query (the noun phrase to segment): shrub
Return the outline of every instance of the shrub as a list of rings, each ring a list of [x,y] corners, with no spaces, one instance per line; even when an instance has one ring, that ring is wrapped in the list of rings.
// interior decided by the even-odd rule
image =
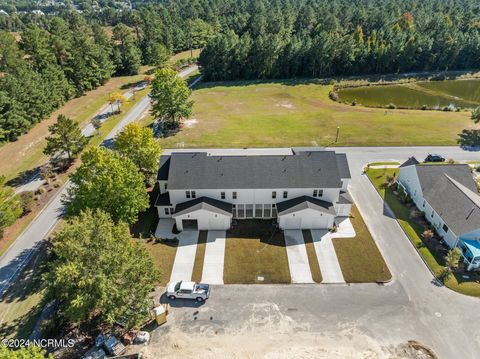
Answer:
[[[44,191],[46,191],[44,187],[39,187],[41,188],[38,188],[35,192],[36,195],[40,195],[44,193],[46,192]]]
[[[334,91],[330,91],[329,94],[329,98],[334,101],[338,101],[339,97],[337,92]]]
[[[422,237],[425,239],[432,239],[434,235],[434,234],[433,230],[429,229],[425,229],[422,233]]]
[[[401,201],[406,204],[412,201],[411,198],[405,190],[404,188],[399,186],[398,189],[398,194]]]
[[[450,158],[448,159],[447,159],[446,163],[449,164],[454,164],[455,163],[454,159]]]
[[[31,212],[31,207],[33,203],[34,199],[34,192],[30,191],[24,191],[26,192],[21,192],[19,196],[22,209],[23,210],[22,215],[25,215]]]
[[[426,105],[422,105],[421,110],[428,110],[428,106]]]
[[[59,188],[60,187],[60,183],[56,182],[58,183],[54,183],[53,187],[55,188]]]
[[[351,105],[354,106],[356,106],[357,103],[355,99],[354,101],[352,101]]]
[[[387,106],[388,109],[396,109],[396,105],[392,103],[389,103]]]

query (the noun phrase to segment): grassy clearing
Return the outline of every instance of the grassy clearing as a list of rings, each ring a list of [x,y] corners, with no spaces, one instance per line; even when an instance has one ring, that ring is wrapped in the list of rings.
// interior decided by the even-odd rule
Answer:
[[[302,231],[306,248],[307,255],[312,276],[313,281],[317,283],[322,283],[322,278],[320,268],[314,245],[312,236],[310,230],[304,230]]]
[[[351,221],[356,233],[355,238],[335,238],[332,240],[345,281],[350,283],[373,282],[382,282],[389,281],[392,276],[367,227],[357,208],[353,205]]]
[[[284,237],[282,233],[273,229],[271,225],[270,221],[254,220],[243,220],[238,223],[236,228],[227,231],[224,271],[224,280],[225,284],[243,284],[266,283],[291,283],[291,278],[289,269]],[[264,277],[263,281],[258,279],[258,277]]]
[[[391,188],[382,188],[381,184],[384,183],[387,175],[391,175],[397,170],[393,169],[368,169],[367,174],[381,196],[392,210],[396,217],[398,222],[405,232],[410,240],[430,269],[438,277],[445,264],[445,259],[438,254],[435,249],[427,246],[422,239],[421,235],[425,228],[410,219],[410,210],[400,201]],[[450,277],[444,284],[449,288],[463,294],[480,297],[480,282],[473,275],[469,278],[464,278],[460,275],[456,275]]]
[[[197,246],[196,253],[193,270],[191,280],[197,282],[201,282],[204,262],[208,231],[200,231]]]
[[[24,339],[28,338],[32,331],[41,312],[42,308],[43,291],[41,287],[42,282],[41,278],[46,269],[46,251],[42,249],[39,253],[25,268],[18,278],[18,279],[7,292],[0,302],[0,338],[20,338]]]
[[[160,140],[164,148],[174,148],[179,146],[192,147],[266,147],[326,145],[334,144],[337,126],[341,126],[338,146],[382,146],[441,145],[456,145],[457,136],[464,128],[472,128],[473,124],[468,113],[449,113],[436,111],[390,110],[349,106],[331,101],[327,96],[333,86],[290,81],[269,83],[241,82],[209,84],[201,83],[193,90],[192,99],[195,103],[192,117],[199,122],[190,128],[184,128],[174,136]]]
[[[193,51],[188,50],[181,52],[178,53],[174,55],[170,58],[170,63],[173,64],[178,61],[182,59],[184,59],[192,57],[197,57],[200,55],[201,49],[193,49]]]

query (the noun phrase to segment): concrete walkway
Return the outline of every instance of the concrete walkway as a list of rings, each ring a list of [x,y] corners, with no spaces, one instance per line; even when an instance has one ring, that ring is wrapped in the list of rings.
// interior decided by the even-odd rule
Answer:
[[[177,249],[175,258],[170,279],[171,282],[186,281],[191,281],[192,274],[195,260],[197,246],[199,233],[197,230],[185,230],[178,235],[179,243]]]
[[[226,235],[226,231],[208,231],[202,276],[202,282],[209,284],[224,284],[223,280],[224,266]]]
[[[326,230],[311,230],[312,237],[322,276],[322,283],[345,283],[335,250],[332,242],[330,233]]]
[[[312,277],[309,263],[304,240],[303,235],[301,230],[285,230],[284,233],[287,253],[292,283],[314,283]]]

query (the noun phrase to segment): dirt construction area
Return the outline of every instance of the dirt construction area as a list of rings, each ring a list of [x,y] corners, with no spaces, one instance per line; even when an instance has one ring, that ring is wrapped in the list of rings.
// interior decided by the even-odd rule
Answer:
[[[290,285],[291,298],[286,299],[293,307],[285,307],[285,298],[281,300],[282,304],[267,300],[241,303],[234,295],[243,288],[248,288],[248,293],[257,288],[263,293],[280,294],[287,286],[272,286],[264,292],[265,286],[231,286],[215,287],[213,293],[217,298],[210,298],[205,304],[200,305],[181,300],[171,302],[167,323],[151,332],[151,340],[148,345],[132,347],[131,352],[142,352],[142,357],[149,358],[282,358],[375,359],[430,359],[438,357],[419,341],[408,339],[402,340],[396,331],[398,327],[388,333],[376,332],[375,336],[362,324],[369,315],[364,315],[359,321],[345,322],[341,319],[342,314],[322,312],[322,305],[304,307],[294,299],[295,288]],[[302,294],[305,289],[315,296],[319,286],[300,286]],[[340,313],[347,309],[352,315],[356,309],[341,308]],[[228,291],[232,296],[223,297]],[[222,303],[218,302],[218,297],[222,297]],[[380,340],[376,335],[384,336]]]

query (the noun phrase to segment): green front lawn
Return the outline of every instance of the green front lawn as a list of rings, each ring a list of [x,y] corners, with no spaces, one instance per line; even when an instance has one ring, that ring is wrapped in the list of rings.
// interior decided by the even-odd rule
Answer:
[[[435,248],[427,245],[422,239],[422,234],[425,228],[410,218],[410,209],[405,206],[393,192],[392,188],[386,188],[382,187],[387,175],[398,174],[398,169],[368,169],[367,174],[381,196],[389,206],[395,215],[398,222],[405,232],[410,240],[424,260],[428,266],[437,277],[440,274],[445,264],[444,258],[436,252]],[[470,278],[463,278],[460,274],[449,278],[444,284],[451,289],[467,295],[476,296],[480,296],[480,283],[475,275],[470,275]]]
[[[332,240],[345,281],[349,283],[376,282],[385,282],[390,280],[392,276],[365,223],[357,208],[353,205],[351,215],[351,221],[357,235],[352,238],[334,238]]]
[[[279,230],[274,231],[270,221],[254,220],[241,220],[235,228],[227,231],[224,270],[224,284],[231,284],[275,283],[290,283],[291,279],[290,274],[284,236]],[[263,277],[262,281],[259,277]]]

